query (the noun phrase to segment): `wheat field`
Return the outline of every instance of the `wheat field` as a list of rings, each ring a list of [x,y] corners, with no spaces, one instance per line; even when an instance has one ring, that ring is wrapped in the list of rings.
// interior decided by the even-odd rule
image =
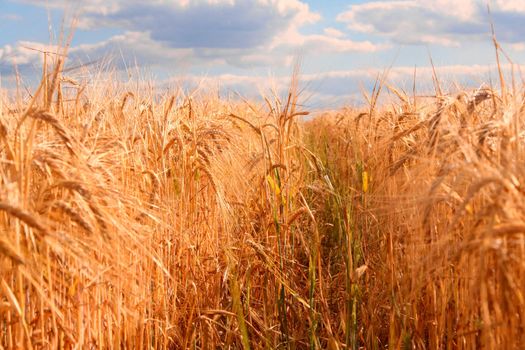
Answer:
[[[70,79],[60,56],[45,66],[40,86],[30,93],[2,94],[0,102],[0,349],[210,349],[214,348],[409,349],[505,349],[520,348],[525,340],[525,221],[524,92],[521,87],[484,88],[447,93],[437,89],[434,97],[421,99],[386,85],[374,89],[366,108],[321,113],[308,117],[300,102],[300,74],[294,73],[287,96],[264,96],[258,101],[220,99],[214,91],[189,93],[179,89],[160,93],[151,83],[127,83],[93,73],[87,81]],[[396,97],[391,103],[378,103],[380,93]]]

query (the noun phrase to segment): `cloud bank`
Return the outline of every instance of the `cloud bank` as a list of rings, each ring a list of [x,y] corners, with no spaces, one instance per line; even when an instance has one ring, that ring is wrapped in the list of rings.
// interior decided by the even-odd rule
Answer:
[[[485,0],[435,0],[431,1],[421,0],[398,0],[396,1],[376,1],[353,5],[337,16],[337,20],[347,25],[348,30],[384,37],[397,44],[435,44],[445,46],[460,46],[465,42],[471,40],[486,40],[490,38],[490,21]],[[492,18],[496,26],[498,39],[503,42],[512,43],[523,42],[525,37],[525,28],[522,24],[525,20],[525,2],[521,0],[493,0],[491,10]]]
[[[369,57],[372,64],[374,56],[395,57],[394,49],[404,45],[431,45],[462,50],[471,43],[490,42],[490,29],[485,0],[411,0],[371,1],[347,6],[334,18],[325,18],[302,0],[80,0],[76,1],[56,0],[11,0],[29,4],[59,8],[70,7],[69,13],[79,13],[78,30],[86,33],[107,29],[112,33],[94,43],[76,45],[69,50],[69,59],[73,64],[113,57],[117,70],[136,64],[164,71],[163,80],[170,74],[177,74],[179,68],[195,81],[202,81],[195,71],[212,72],[207,80],[241,93],[257,91],[256,86],[268,86],[263,81],[269,78],[260,71],[277,67],[282,72],[289,69],[297,54],[326,62],[322,72],[303,75],[303,81],[307,91],[318,95],[318,101],[340,100],[360,93],[360,86],[370,87],[381,69],[350,68],[337,66],[344,57]],[[492,17],[496,26],[498,40],[515,52],[525,52],[525,0],[492,0]],[[42,55],[38,50],[54,49],[38,42],[20,41],[0,46],[0,74],[4,76],[12,74],[14,64],[22,72],[38,73],[42,62]],[[487,65],[463,65],[438,68],[442,77],[450,80],[476,82],[493,69]],[[414,67],[396,67],[389,73],[394,85],[412,80]],[[417,70],[420,80],[431,81],[428,67]],[[288,78],[284,76],[275,79],[281,87]],[[486,58],[479,63],[490,63]]]

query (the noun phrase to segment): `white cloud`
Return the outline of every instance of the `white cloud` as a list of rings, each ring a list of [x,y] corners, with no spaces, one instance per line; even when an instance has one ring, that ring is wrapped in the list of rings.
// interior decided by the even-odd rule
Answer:
[[[323,31],[326,36],[336,38],[342,38],[346,35],[343,32],[335,28],[329,27],[323,29]]]
[[[85,44],[74,47],[69,50],[69,55],[72,60],[79,59],[83,61],[88,61],[96,59],[107,58],[107,56],[122,58],[132,61],[145,62],[149,65],[164,64],[171,62],[175,64],[184,60],[188,60],[194,57],[194,49],[179,49],[165,48],[162,44],[151,39],[148,33],[140,32],[126,32],[123,34],[114,36],[104,41],[94,44]]]
[[[345,104],[365,104],[361,88],[366,92],[370,92],[377,78],[383,74],[384,69],[354,69],[352,70],[339,70],[313,74],[300,74],[299,79],[299,86],[302,92],[300,102],[308,108],[315,109],[337,108]],[[205,90],[220,87],[222,93],[234,91],[250,98],[257,98],[271,91],[275,91],[284,96],[289,86],[290,76],[252,76],[229,74],[221,74],[221,75],[205,77],[193,75],[188,77],[184,82],[194,87],[198,86]],[[488,75],[497,76],[497,67],[493,65],[451,65],[434,67],[445,92],[457,92],[456,87],[470,89],[477,88],[487,81]],[[414,67],[402,66],[390,69],[387,76],[387,83],[397,88],[412,90],[414,74]],[[417,68],[416,74],[417,94],[432,95],[434,91],[432,76],[434,71],[431,65]],[[510,73],[510,65],[503,65],[503,69],[506,73]],[[384,89],[383,95],[388,95],[387,89]],[[169,81],[179,83],[179,79]]]
[[[362,52],[375,52],[389,47],[369,41],[356,41],[346,37],[339,31],[333,28],[327,28],[324,32],[305,35],[301,33],[305,26],[319,21],[321,16],[310,9],[309,5],[299,0],[153,0],[149,1],[135,0],[80,0],[74,3],[80,12],[79,22],[83,30],[90,30],[94,28],[119,28],[123,33],[98,44],[79,47],[76,52],[80,55],[84,54],[96,59],[108,52],[124,52],[123,56],[135,57],[140,65],[157,65],[169,62],[177,63],[183,61],[190,62],[194,66],[200,63],[213,63],[245,68],[276,65],[285,66],[290,64],[293,56],[299,52],[314,55],[323,53]],[[50,6],[56,7],[65,6],[71,1],[61,0],[48,0]],[[38,5],[45,5],[41,0],[22,0]]]
[[[405,44],[436,44],[444,46],[460,46],[462,42],[470,40],[490,40],[489,21],[485,0],[436,0],[432,1],[420,0],[401,0],[399,1],[377,1],[353,5],[337,16],[337,20],[346,24],[350,30],[385,37],[396,43]],[[524,42],[525,30],[522,24],[525,19],[525,0],[494,0],[492,6],[492,15],[496,26],[496,30],[499,40],[506,42]]]
[[[276,2],[272,1],[261,2],[243,1],[232,3],[225,1],[217,1],[213,3],[206,1],[191,2],[185,6],[180,6],[165,2],[159,4],[140,1],[129,1],[118,10],[105,16],[87,15],[94,23],[111,26],[115,25],[128,30],[149,32],[152,39],[161,42],[165,45],[174,48],[254,48],[264,46],[280,33],[292,25],[300,25],[315,21],[317,17],[308,7],[297,1]]]
[[[446,13],[447,15],[462,21],[466,22],[470,21],[478,15],[479,5],[484,3],[483,1],[473,0],[463,0],[459,1],[455,0],[442,0],[426,1],[418,0],[415,2],[422,6],[426,6],[432,11],[436,13]]]
[[[43,62],[44,52],[48,53],[51,60],[53,58],[55,53],[60,53],[57,46],[42,44],[42,43],[26,41],[21,41],[13,45],[8,44],[0,48],[0,74],[12,74],[15,67],[22,73],[30,69],[34,69],[39,70]]]
[[[287,48],[290,50],[299,50],[306,54],[333,53],[356,52],[375,52],[389,48],[389,46],[384,44],[376,44],[369,41],[354,41],[349,39],[345,39],[329,30],[329,34],[310,34],[306,35],[299,32],[296,28],[292,27],[274,39],[270,46],[270,50]]]
[[[496,9],[497,8],[501,10],[501,11],[510,12],[518,12],[525,13],[525,1],[521,0],[495,0]]]
[[[135,31],[148,32],[151,38],[173,48],[238,48],[259,47],[265,45],[281,32],[287,30],[292,26],[297,27],[316,22],[320,19],[320,15],[311,11],[308,5],[298,0],[194,0],[190,1],[176,0],[153,0],[149,1],[137,0],[80,0],[74,3],[80,12],[79,22],[80,28],[86,30],[104,27],[120,28],[126,31]],[[53,7],[66,6],[69,2],[65,0],[48,0]],[[48,3],[39,0],[25,0],[36,5],[44,5]]]
[[[95,44],[77,46],[70,50],[70,58],[74,60],[89,61],[96,59],[104,58],[108,56],[116,59],[115,63],[133,64],[136,62],[143,66],[171,68],[178,68],[182,67],[189,68],[204,64],[209,65],[221,66],[228,65],[238,67],[270,66],[279,65],[290,65],[293,59],[292,55],[283,54],[279,55],[262,50],[227,48],[173,48],[165,46],[160,42],[151,39],[149,33],[141,32],[127,32],[121,35],[117,35],[105,41]],[[123,58],[128,62],[122,62]]]

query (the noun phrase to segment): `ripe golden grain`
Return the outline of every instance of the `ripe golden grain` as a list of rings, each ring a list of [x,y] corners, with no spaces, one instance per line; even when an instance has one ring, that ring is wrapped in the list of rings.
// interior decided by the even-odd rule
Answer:
[[[67,79],[46,67],[41,85],[30,99],[6,106],[10,118],[0,121],[0,283],[0,347],[101,348],[344,348],[518,348],[524,341],[525,240],[524,141],[521,119],[525,110],[524,93],[483,88],[446,94],[435,76],[436,97],[414,97],[388,86],[399,101],[382,105],[379,99],[382,77],[362,110],[346,108],[301,122],[300,117],[309,113],[299,108],[295,77],[286,98],[265,97],[260,101],[221,101],[214,92],[153,94],[150,86],[75,81],[76,92],[64,88]],[[54,68],[60,70],[64,60],[57,60]]]

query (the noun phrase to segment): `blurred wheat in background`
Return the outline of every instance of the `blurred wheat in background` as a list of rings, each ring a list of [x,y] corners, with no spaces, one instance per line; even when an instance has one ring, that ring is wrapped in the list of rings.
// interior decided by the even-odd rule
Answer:
[[[122,83],[108,75],[102,81],[93,71],[88,81],[72,80],[63,69],[65,52],[47,57],[42,80],[35,92],[14,96],[2,94],[0,108],[0,347],[9,349],[154,348],[267,348],[390,349],[435,348],[519,348],[524,342],[525,241],[524,140],[524,93],[522,87],[496,89],[487,87],[450,93],[436,89],[435,97],[419,98],[380,84],[368,100],[368,108],[325,113],[304,122],[301,118],[308,114],[298,103],[298,72],[293,75],[289,94],[281,98],[270,96],[257,101],[220,100],[213,91],[188,94],[179,89],[162,94],[147,82]],[[377,103],[382,89],[397,98],[390,103]]]

